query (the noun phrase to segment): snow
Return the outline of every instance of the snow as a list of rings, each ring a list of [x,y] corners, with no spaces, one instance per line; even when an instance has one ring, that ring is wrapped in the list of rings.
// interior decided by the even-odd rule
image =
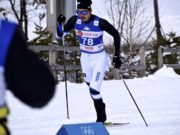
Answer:
[[[164,66],[154,74],[146,77],[142,78],[129,79],[125,80],[140,109],[142,112],[149,126],[150,127],[146,127],[129,94],[124,85],[122,80],[118,80],[104,81],[102,85],[102,95],[106,104],[106,108],[108,119],[108,121],[119,122],[130,122],[130,124],[125,126],[111,127],[107,127],[107,129],[111,135],[176,135],[180,134],[180,97],[180,88],[179,90],[180,82],[180,76],[176,74],[172,68],[168,68]],[[58,84],[56,93],[54,97],[47,106],[42,109],[33,109],[25,105],[15,98],[9,91],[7,95],[8,104],[11,109],[11,112],[9,118],[9,125],[13,134],[14,135],[55,135],[60,128],[64,124],[70,124],[91,122],[95,122],[95,112],[91,98],[90,99],[88,88],[85,83],[80,84],[70,83],[68,81],[68,87],[70,119],[67,119],[66,110],[66,105],[64,83]]]

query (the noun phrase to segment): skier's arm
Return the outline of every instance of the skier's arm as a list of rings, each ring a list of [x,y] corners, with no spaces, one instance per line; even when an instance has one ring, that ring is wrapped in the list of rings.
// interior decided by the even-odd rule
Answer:
[[[47,104],[49,100],[53,97],[55,89],[55,81],[47,65],[42,61],[41,61],[35,53],[28,49],[28,46],[21,30],[19,27],[17,27],[10,43],[7,54],[5,66],[5,77],[7,88],[11,90],[15,96],[21,100],[23,102],[33,107],[41,107]]]
[[[112,36],[113,36],[114,39],[115,53],[113,57],[112,63],[114,67],[115,68],[119,69],[120,68],[122,63],[120,57],[120,36],[118,31],[107,21],[103,19],[101,19],[100,22],[99,27],[100,25],[100,28],[108,33]]]
[[[118,56],[120,55],[120,36],[118,31],[107,21],[103,19],[100,19],[99,25],[101,29],[105,31],[112,36],[113,36],[115,49],[115,55]]]
[[[67,33],[74,28],[77,16],[72,16],[67,22],[64,26],[64,33]],[[57,35],[56,36],[57,38],[61,38],[63,33],[62,29],[62,25],[60,22],[57,27]]]

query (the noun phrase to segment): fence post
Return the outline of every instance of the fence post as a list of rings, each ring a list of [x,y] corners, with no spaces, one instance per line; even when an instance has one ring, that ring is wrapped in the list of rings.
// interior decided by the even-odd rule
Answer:
[[[49,64],[51,68],[52,66],[52,72],[56,80],[57,78],[58,80],[56,73],[56,67],[57,63],[56,62],[57,58],[57,54],[56,47],[55,45],[49,45]]]
[[[160,69],[163,65],[163,48],[160,46],[158,49],[158,69]]]
[[[146,72],[146,67],[145,54],[145,47],[143,46],[142,45],[139,52],[140,56],[140,76],[143,76],[141,77],[145,76]]]
[[[120,74],[119,76],[120,72],[119,74],[119,69],[114,68],[113,71],[115,81],[116,80],[120,80]]]

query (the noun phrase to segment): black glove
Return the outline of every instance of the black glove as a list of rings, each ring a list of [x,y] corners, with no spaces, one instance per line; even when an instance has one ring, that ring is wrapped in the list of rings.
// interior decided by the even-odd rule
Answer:
[[[57,19],[57,20],[59,23],[60,24],[64,23],[66,19],[66,17],[61,14],[60,14]]]
[[[114,55],[113,59],[112,64],[114,67],[115,68],[119,69],[121,67],[122,63],[122,62],[119,55]]]

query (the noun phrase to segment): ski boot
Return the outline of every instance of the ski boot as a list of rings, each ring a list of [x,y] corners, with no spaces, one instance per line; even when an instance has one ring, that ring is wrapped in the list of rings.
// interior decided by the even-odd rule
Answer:
[[[107,119],[106,115],[105,106],[105,102],[104,104],[102,99],[98,99],[100,100],[94,100],[94,104],[97,116],[97,118],[96,122],[103,122],[103,124],[106,120]]]

